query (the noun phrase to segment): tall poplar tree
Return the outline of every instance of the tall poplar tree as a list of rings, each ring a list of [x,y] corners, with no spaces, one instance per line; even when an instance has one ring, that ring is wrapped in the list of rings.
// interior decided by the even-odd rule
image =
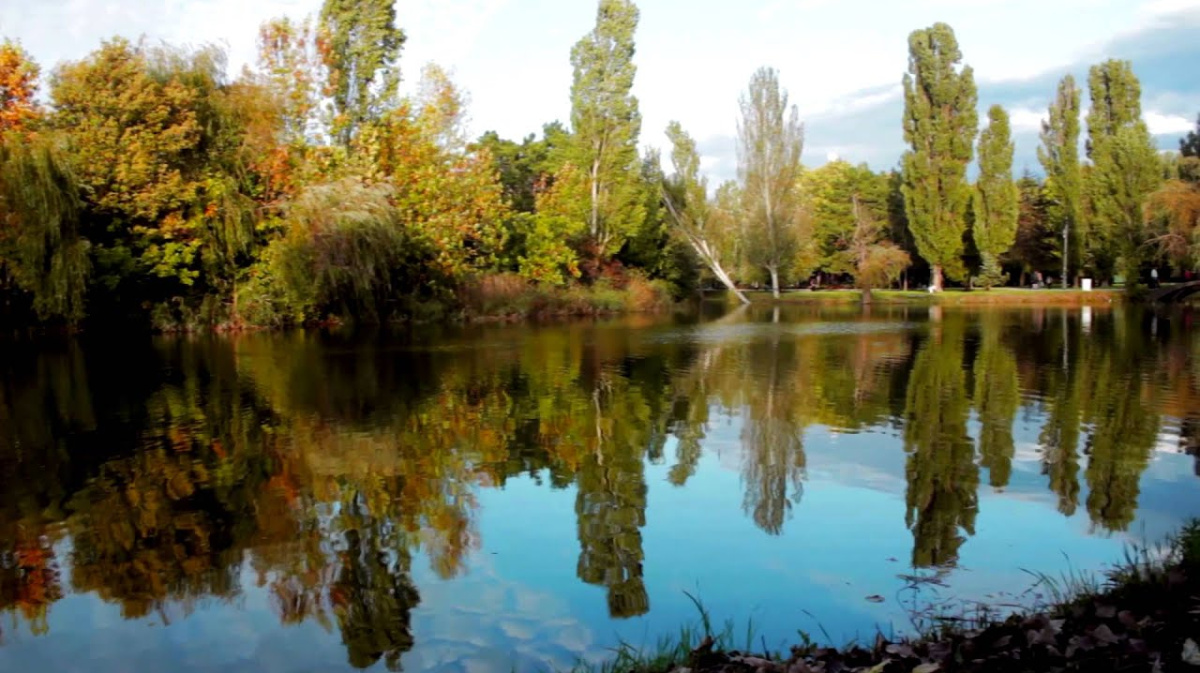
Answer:
[[[983,261],[981,279],[985,287],[989,289],[996,284],[1003,284],[1004,279],[998,258],[1010,249],[1015,241],[1019,214],[1019,193],[1012,175],[1014,144],[1011,138],[1009,115],[1000,105],[992,105],[988,112],[989,124],[980,135],[978,152],[980,171],[976,186],[975,197],[973,237]]]
[[[741,114],[738,127],[738,154],[739,170],[750,228],[749,252],[750,262],[767,271],[775,298],[780,296],[780,274],[793,263],[799,250],[799,181],[803,143],[803,127],[796,107],[788,103],[788,94],[780,85],[777,70],[763,67],[753,75],[748,90],[740,100]]]
[[[1069,287],[1072,267],[1078,268],[1081,256],[1079,249],[1084,232],[1082,175],[1079,156],[1080,116],[1080,91],[1072,75],[1066,75],[1059,84],[1055,100],[1050,104],[1048,119],[1042,123],[1041,140],[1042,146],[1038,148],[1038,157],[1047,177],[1046,191],[1050,201],[1049,214],[1052,226],[1061,234],[1062,286]]]
[[[319,19],[319,48],[329,75],[327,85],[333,108],[333,134],[336,142],[347,145],[364,123],[378,116],[395,102],[400,76],[398,61],[406,36],[403,30],[396,27],[395,0],[324,0]]]
[[[953,29],[945,23],[937,23],[929,28],[915,31],[909,36],[909,70],[903,80],[905,92],[904,139],[912,148],[903,155],[902,163],[905,210],[918,252],[932,267],[931,285],[935,291],[943,290],[943,273],[956,277],[964,273],[961,257],[965,210],[972,190],[966,179],[966,169],[973,157],[973,147],[978,126],[977,93],[972,70],[968,65],[958,69],[962,56]]]
[[[1111,272],[1118,258],[1127,284],[1138,283],[1146,238],[1142,206],[1161,181],[1160,163],[1155,144],[1142,117],[1140,84],[1129,61],[1112,59],[1092,67],[1089,73],[1091,105],[1088,115],[1088,154],[1093,164],[1087,186],[1098,235],[1093,237],[1099,273]]]
[[[639,19],[639,10],[630,0],[599,0],[595,28],[572,47],[571,59],[574,70],[571,119],[574,144],[569,156],[584,181],[588,201],[587,226],[597,260],[603,260],[615,253],[643,219],[643,206],[640,188],[640,169],[637,146],[641,124],[637,98],[631,92],[636,73],[634,36]]]

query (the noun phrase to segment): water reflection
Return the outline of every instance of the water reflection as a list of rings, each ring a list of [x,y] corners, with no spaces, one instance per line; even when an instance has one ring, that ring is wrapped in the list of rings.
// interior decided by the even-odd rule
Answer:
[[[349,666],[396,669],[414,645],[412,614],[422,603],[412,564],[419,555],[443,581],[461,576],[481,544],[479,496],[516,478],[533,477],[546,491],[573,490],[577,540],[577,578],[604,590],[608,615],[619,620],[650,612],[645,531],[657,488],[688,488],[708,452],[740,472],[744,513],[764,535],[787,535],[814,463],[806,455],[806,438],[813,429],[871,436],[904,455],[905,522],[912,535],[912,567],[952,567],[976,531],[982,490],[1004,491],[1013,479],[1019,418],[1034,422],[1042,474],[1062,516],[1072,516],[1082,503],[1096,533],[1124,531],[1136,518],[1141,477],[1163,437],[1200,457],[1200,369],[1186,315],[1154,316],[1131,310],[1097,311],[1086,320],[1076,311],[886,311],[867,314],[743,313],[697,324],[628,323],[527,328],[478,328],[406,335],[261,335],[232,339],[165,339],[143,344],[87,342],[5,346],[0,362],[0,610],[33,634],[54,633],[54,604],[70,594],[93,595],[130,620],[186,621],[201,602],[236,603],[250,588],[265,591],[280,625],[315,624],[340,636]],[[736,447],[711,442],[712,432],[723,425],[736,427]],[[647,470],[665,464],[666,483],[653,484]],[[538,502],[530,502],[530,525],[536,526]]]

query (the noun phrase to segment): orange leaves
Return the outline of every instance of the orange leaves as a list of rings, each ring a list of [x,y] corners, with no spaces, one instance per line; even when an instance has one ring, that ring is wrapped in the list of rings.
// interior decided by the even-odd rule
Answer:
[[[1158,234],[1153,240],[1162,251],[1178,263],[1191,267],[1197,260],[1200,249],[1200,186],[1180,180],[1170,180],[1148,197],[1145,207],[1145,216],[1148,224],[1159,229]]]
[[[19,45],[6,41],[0,47],[0,132],[22,129],[39,117],[40,112],[35,98],[38,86],[39,68]]]

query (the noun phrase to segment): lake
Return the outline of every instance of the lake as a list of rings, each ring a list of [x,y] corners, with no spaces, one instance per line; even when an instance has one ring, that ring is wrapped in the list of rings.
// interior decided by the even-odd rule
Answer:
[[[618,643],[650,644],[699,618],[693,596],[721,623],[773,650],[809,637],[837,644],[907,631],[932,607],[985,602],[1002,610],[1039,601],[1048,591],[1033,575],[1104,571],[1133,543],[1158,541],[1200,510],[1200,342],[1193,313],[1111,309],[876,307],[871,310],[795,307],[543,325],[446,327],[358,333],[304,332],[227,337],[82,337],[0,345],[0,670],[123,672],[498,671],[556,669],[607,658]]]

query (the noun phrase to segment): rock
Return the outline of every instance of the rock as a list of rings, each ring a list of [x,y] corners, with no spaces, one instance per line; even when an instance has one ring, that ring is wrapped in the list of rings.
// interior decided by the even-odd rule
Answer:
[[[913,669],[912,673],[938,673],[941,669],[941,665],[934,663],[927,663],[918,666]]]
[[[1096,616],[1101,619],[1111,619],[1117,616],[1117,610],[1115,606],[1107,605],[1097,606],[1096,611]]]

